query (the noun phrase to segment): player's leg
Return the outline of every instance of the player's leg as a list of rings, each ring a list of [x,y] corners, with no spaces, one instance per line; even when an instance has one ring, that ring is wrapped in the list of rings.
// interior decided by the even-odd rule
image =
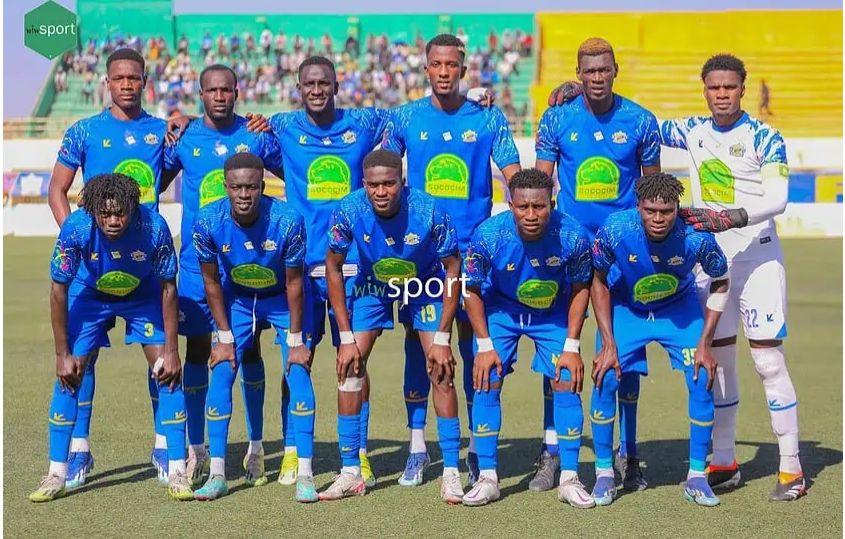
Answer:
[[[468,425],[473,423],[473,411],[475,391],[473,387],[473,371],[474,359],[477,347],[472,328],[465,310],[463,308],[457,312],[456,323],[458,338],[458,348],[462,359],[463,379],[463,387],[466,399],[467,417]],[[467,455],[466,464],[468,468],[468,487],[472,487],[478,479],[480,473],[473,429],[469,429],[469,450]]]
[[[799,438],[797,396],[786,365],[783,340],[787,336],[786,323],[786,276],[781,260],[770,260],[758,265],[750,261],[742,264],[757,265],[749,268],[747,281],[739,299],[742,312],[747,313],[743,322],[755,368],[762,382],[771,418],[772,429],[777,439],[780,454],[778,480],[770,498],[773,501],[793,501],[806,492],[806,485],[799,457]]]
[[[400,310],[399,319],[404,324],[405,336],[405,362],[403,390],[410,438],[409,453],[404,472],[398,481],[401,486],[418,486],[422,484],[424,471],[430,462],[425,440],[425,430],[428,400],[431,384],[427,371],[426,357],[421,339],[414,327],[414,320],[420,316],[413,310],[420,307],[407,306]],[[432,319],[436,314],[432,304]],[[426,316],[424,311],[422,316]]]
[[[245,408],[245,414],[249,440],[247,453],[244,458],[243,463],[246,484],[250,486],[261,486],[267,483],[264,464],[263,433],[264,420],[265,382],[265,366],[261,355],[260,336],[262,325],[258,322],[251,347],[244,352],[243,361],[241,365],[241,387]]]
[[[522,333],[518,320],[518,315],[511,315],[504,313],[488,313],[488,328],[494,347],[502,363],[502,375],[500,376],[494,367],[489,374],[489,390],[474,390],[471,427],[475,440],[479,469],[479,475],[477,480],[463,498],[463,505],[476,506],[485,505],[500,498],[497,470],[497,450],[499,434],[502,422],[501,393],[503,379],[512,369],[517,357],[517,344]]]
[[[560,459],[558,439],[554,424],[554,393],[551,386],[551,379],[543,375],[542,380],[543,404],[543,440],[540,453],[536,461],[537,469],[529,483],[529,490],[536,491],[546,491],[554,488],[554,479],[560,464]]]

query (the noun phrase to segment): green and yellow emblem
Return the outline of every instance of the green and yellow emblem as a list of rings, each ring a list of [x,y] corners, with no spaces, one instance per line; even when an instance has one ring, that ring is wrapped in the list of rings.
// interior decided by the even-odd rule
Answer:
[[[156,193],[155,176],[151,167],[146,163],[139,159],[128,159],[119,163],[114,170],[115,173],[122,173],[134,179],[138,184],[140,191],[140,203],[154,203],[156,200]]]
[[[576,172],[575,180],[576,184],[575,198],[579,201],[595,201],[616,200],[619,195],[619,188],[620,172],[616,164],[603,156],[595,156],[587,159],[580,164]]]
[[[123,271],[110,271],[101,276],[96,283],[96,289],[101,292],[116,296],[123,297],[134,291],[139,286],[140,280],[136,277]]]
[[[465,199],[469,199],[469,171],[466,162],[456,155],[448,153],[436,155],[428,164],[425,171],[425,191],[434,197]]]
[[[718,159],[710,159],[702,162],[698,169],[702,198],[703,202],[712,202],[730,204],[734,203],[735,199],[735,180],[731,170],[727,165]]]
[[[252,263],[237,266],[231,270],[230,274],[232,281],[239,285],[250,288],[257,289],[262,289],[277,285],[277,278],[275,272],[268,268]]]
[[[633,296],[635,301],[645,304],[663,299],[672,295],[677,291],[679,281],[675,276],[668,274],[654,274],[642,278],[634,285]]]
[[[326,155],[316,158],[309,166],[307,172],[307,200],[339,200],[351,192],[351,171],[349,165],[342,159],[333,155]]]
[[[224,169],[215,169],[205,175],[201,182],[199,192],[199,196],[200,208],[219,199],[226,197]]]
[[[375,263],[372,268],[374,275],[377,280],[385,283],[389,283],[391,279],[397,279],[402,281],[416,277],[416,266],[413,262],[395,258],[385,258]]]
[[[531,279],[521,284],[516,293],[518,301],[523,304],[530,307],[540,309],[546,309],[550,307],[554,301],[557,295],[559,287],[558,283],[554,281],[546,281],[535,279]]]

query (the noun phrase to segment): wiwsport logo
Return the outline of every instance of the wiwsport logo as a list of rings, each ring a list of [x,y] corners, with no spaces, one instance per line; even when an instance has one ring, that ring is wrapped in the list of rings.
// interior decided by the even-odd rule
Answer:
[[[24,43],[26,47],[51,60],[76,47],[78,43],[78,23],[76,14],[53,1],[48,1],[24,15]]]

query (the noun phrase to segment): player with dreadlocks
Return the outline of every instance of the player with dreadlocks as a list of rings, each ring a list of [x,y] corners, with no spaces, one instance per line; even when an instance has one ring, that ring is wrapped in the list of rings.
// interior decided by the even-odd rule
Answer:
[[[116,316],[122,317],[126,324],[126,344],[140,343],[159,388],[159,412],[167,441],[169,494],[177,500],[193,499],[186,471],[185,401],[181,386],[182,369],[177,346],[178,316],[176,282],[177,263],[171,233],[163,217],[141,204],[138,184],[129,176],[116,172],[90,178],[82,192],[82,207],[69,215],[62,225],[51,261],[51,319],[55,343],[57,379],[49,412],[49,472],[29,498],[34,502],[46,502],[65,495],[71,438],[76,420],[80,386],[91,355]],[[81,274],[81,291],[69,298],[68,287]]]
[[[641,177],[635,184],[636,208],[611,214],[597,233],[593,248],[594,277],[590,292],[598,326],[597,347],[599,351],[593,362],[592,375],[594,383],[590,406],[597,478],[593,493],[596,505],[611,505],[617,493],[613,470],[613,433],[619,383],[626,372],[648,375],[645,346],[653,341],[662,345],[669,355],[673,368],[684,372],[689,395],[688,404],[690,427],[690,465],[684,491],[684,498],[703,506],[712,506],[720,504],[705,478],[705,467],[714,416],[713,383],[717,365],[711,347],[716,325],[728,299],[728,264],[712,233],[696,231],[676,217],[683,188],[679,180],[668,174],[657,172]],[[698,264],[713,279],[704,311],[698,302],[693,269]],[[620,271],[611,293],[607,284],[607,274],[615,264]]]

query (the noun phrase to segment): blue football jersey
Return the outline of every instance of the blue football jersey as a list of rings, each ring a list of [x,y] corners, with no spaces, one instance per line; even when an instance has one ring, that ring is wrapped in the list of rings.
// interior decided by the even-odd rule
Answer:
[[[653,310],[675,302],[687,294],[693,294],[695,289],[694,267],[698,262],[706,274],[714,278],[723,276],[728,270],[727,259],[717,243],[712,233],[698,232],[677,218],[667,238],[660,242],[648,241],[638,209],[632,209],[612,214],[598,231],[593,247],[593,264],[596,269],[606,273],[615,262],[620,270],[620,277],[613,289],[614,299],[640,310]]]
[[[660,135],[657,120],[652,113],[624,97],[614,95],[614,106],[604,115],[595,115],[587,109],[583,95],[562,106],[550,108],[544,113],[538,125],[535,145],[537,159],[557,162],[560,187],[558,198],[558,208],[572,216],[590,232],[595,233],[610,213],[635,207],[634,181],[641,176],[641,167],[658,163],[660,154]]]
[[[589,282],[592,275],[592,265],[590,245],[586,231],[571,217],[556,211],[552,211],[545,236],[538,241],[527,242],[520,237],[513,212],[507,211],[487,219],[474,233],[463,263],[463,272],[467,278],[467,285],[484,286],[483,296],[487,312],[502,311],[515,314],[525,313],[540,314],[555,309],[566,311],[568,291],[571,284]]]
[[[281,151],[274,137],[267,133],[252,133],[247,131],[247,119],[236,114],[234,123],[226,129],[219,131],[206,126],[202,118],[191,122],[175,146],[167,148],[165,155],[165,167],[170,170],[182,170],[182,208],[180,260],[183,271],[200,272],[195,250],[190,241],[198,211],[207,204],[226,197],[223,165],[228,158],[237,153],[247,152],[255,154],[263,160],[266,169],[278,169],[281,165]]]
[[[305,217],[306,226],[309,231],[305,265],[310,267],[324,264],[327,250],[327,233],[331,216],[342,198],[352,192],[362,188],[363,160],[381,141],[391,111],[382,109],[365,108],[361,109],[337,109],[334,123],[325,128],[312,124],[305,111],[286,112],[275,114],[268,121],[282,150],[285,175],[286,200]],[[348,262],[355,263],[358,254],[354,250],[347,255]]]
[[[143,111],[137,119],[129,121],[118,120],[108,109],[96,115],[77,121],[64,134],[57,161],[74,172],[82,167],[83,183],[100,174],[118,172],[132,177],[139,185],[141,203],[157,211],[165,147],[166,122]]]
[[[286,280],[285,268],[290,267],[303,267],[306,245],[306,234],[303,218],[288,203],[266,196],[261,196],[258,221],[248,227],[241,227],[231,215],[231,204],[228,198],[220,200],[206,206],[200,210],[194,228],[193,243],[200,263],[218,262],[221,273],[225,275],[225,289],[235,294],[251,296],[257,293],[270,295],[284,292]]]
[[[493,195],[491,158],[500,169],[521,162],[505,115],[496,107],[484,107],[468,100],[456,111],[449,113],[436,109],[429,97],[405,105],[394,110],[387,128],[383,147],[403,155],[407,152],[407,180],[410,187],[422,190],[436,198],[441,208],[450,215],[457,230],[461,250],[465,250],[475,228],[491,215]]]
[[[62,225],[55,247],[51,263],[51,278],[58,283],[70,284],[78,274],[83,285],[102,294],[104,299],[119,300],[157,299],[160,295],[158,280],[176,279],[177,263],[171,234],[164,217],[141,205],[133,216],[127,229],[121,237],[115,240],[108,239],[97,226],[94,218],[81,208],[71,213]]]
[[[432,277],[442,278],[444,274],[441,259],[458,253],[456,233],[449,216],[436,206],[434,198],[420,191],[405,187],[402,192],[401,211],[391,219],[385,220],[376,215],[365,189],[360,189],[345,197],[332,215],[328,240],[329,249],[336,253],[346,253],[356,244],[359,254],[359,270],[354,282],[355,289],[365,291],[361,294],[382,297],[391,291],[387,286],[391,279],[399,279],[399,285],[406,279],[417,278],[423,282]]]

